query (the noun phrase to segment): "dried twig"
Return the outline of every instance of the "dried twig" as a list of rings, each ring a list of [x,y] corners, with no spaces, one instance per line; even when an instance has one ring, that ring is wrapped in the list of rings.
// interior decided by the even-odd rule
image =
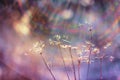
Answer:
[[[50,68],[49,67],[45,59],[42,54],[41,52],[40,54],[42,59],[46,67],[50,73],[54,80],[56,80],[54,75]]]
[[[81,61],[79,59],[78,61],[78,80],[80,80],[80,65]]]
[[[75,67],[73,59],[72,50],[71,52],[71,47],[69,47],[69,50],[72,63],[74,74],[74,80],[76,80],[76,76]]]
[[[103,78],[102,73],[102,65],[103,57],[101,57],[100,60],[100,80],[102,80],[102,76]]]
[[[61,57],[63,61],[63,64],[65,68],[66,74],[68,78],[68,80],[70,80],[69,73],[68,75],[67,68],[66,67],[64,58],[61,50],[60,45],[58,47],[60,51]]]
[[[88,80],[89,72],[90,65],[90,61],[92,50],[91,46],[92,47],[91,43],[89,48],[90,52],[88,58],[88,62],[87,75],[87,79],[85,80]],[[92,41],[92,28],[89,29],[89,30],[91,34],[90,40]]]

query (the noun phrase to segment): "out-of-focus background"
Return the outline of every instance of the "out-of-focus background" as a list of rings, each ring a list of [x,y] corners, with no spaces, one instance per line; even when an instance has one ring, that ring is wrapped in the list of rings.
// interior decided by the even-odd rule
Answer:
[[[120,0],[0,0],[0,80],[120,80],[120,22]]]

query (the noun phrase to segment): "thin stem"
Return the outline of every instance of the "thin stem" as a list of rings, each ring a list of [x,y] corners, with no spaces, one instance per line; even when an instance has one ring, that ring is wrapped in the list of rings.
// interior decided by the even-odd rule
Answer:
[[[102,80],[102,76],[103,78],[102,73],[102,62],[103,58],[101,58],[100,61],[100,80]]]
[[[54,75],[50,68],[49,67],[45,59],[42,54],[41,52],[40,54],[44,63],[46,67],[50,73],[54,80],[56,80]]]
[[[63,64],[65,68],[66,74],[68,78],[68,80],[70,80],[69,73],[68,75],[67,68],[66,67],[64,58],[61,50],[60,46],[59,44],[59,48],[62,60],[63,60]]]
[[[76,78],[75,67],[72,54],[71,47],[69,47],[69,50],[72,63],[74,74],[74,80],[76,80]]]
[[[90,51],[88,59],[88,63],[87,74],[87,79],[85,80],[88,80],[89,72],[90,64],[91,52],[92,54],[92,50],[91,46],[92,48],[91,43],[89,49]],[[92,29],[90,27],[90,30],[89,30],[91,34],[91,35],[90,39],[92,43]]]
[[[81,61],[79,59],[78,61],[78,80],[80,80],[80,65]]]
[[[90,52],[88,62],[89,60],[88,64],[87,73],[87,80],[88,80],[89,73],[90,63],[91,51],[90,49]]]

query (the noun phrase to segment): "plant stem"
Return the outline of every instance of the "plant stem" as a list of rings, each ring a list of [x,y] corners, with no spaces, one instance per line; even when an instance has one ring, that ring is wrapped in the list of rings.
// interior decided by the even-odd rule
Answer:
[[[75,67],[72,54],[71,47],[69,47],[69,50],[72,63],[74,74],[74,80],[76,80],[76,78]]]
[[[102,76],[103,78],[102,73],[102,62],[103,58],[104,57],[100,58],[100,80],[102,80]]]
[[[58,46],[60,51],[61,57],[63,61],[63,64],[65,68],[66,74],[68,78],[68,80],[70,80],[69,73],[68,75],[67,68],[66,67],[64,58],[61,50],[60,45]]]
[[[50,68],[49,67],[45,59],[42,54],[41,52],[40,54],[44,63],[46,67],[50,73],[54,80],[56,80],[54,75]]]
[[[85,80],[88,80],[89,73],[90,63],[91,51],[90,49],[90,52],[88,62],[89,60],[88,64],[87,73],[87,79]]]
[[[81,61],[79,59],[78,61],[78,80],[80,80],[80,65]]]
[[[92,50],[92,46],[91,43],[89,48],[90,52],[88,58],[88,62],[87,75],[87,79],[85,80],[88,80],[89,72],[90,65],[90,61]],[[89,30],[91,35],[90,39],[92,43],[92,29],[90,28]]]

